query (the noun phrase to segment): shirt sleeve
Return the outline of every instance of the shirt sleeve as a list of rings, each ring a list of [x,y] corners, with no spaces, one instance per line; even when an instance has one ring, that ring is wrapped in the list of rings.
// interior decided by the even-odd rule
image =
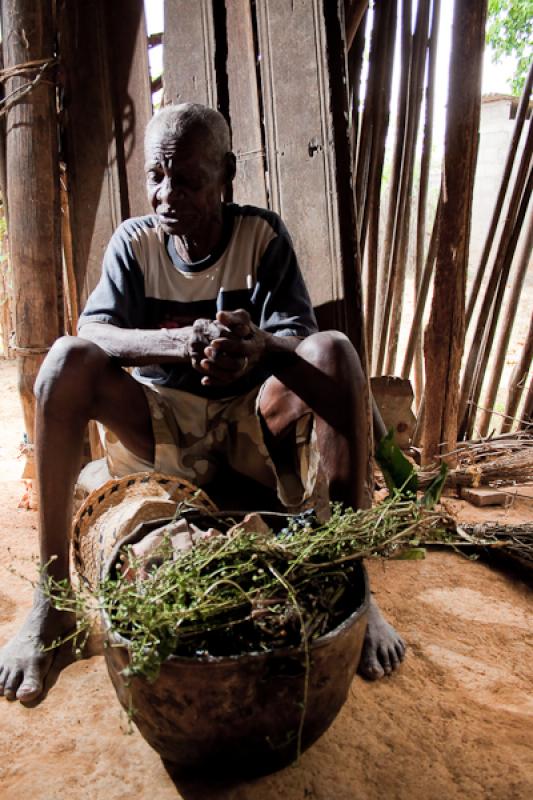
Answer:
[[[318,331],[318,327],[310,298],[301,273],[289,233],[279,217],[272,214],[274,228],[277,234],[268,245],[259,264],[257,274],[257,282],[251,304],[260,310],[258,326],[262,329],[277,336],[294,336],[305,337]]]
[[[78,329],[89,322],[102,322],[129,329],[145,327],[144,279],[140,267],[134,255],[131,242],[133,230],[130,223],[126,221],[120,225],[113,235],[105,252],[101,277],[97,285],[89,297],[78,323]]]

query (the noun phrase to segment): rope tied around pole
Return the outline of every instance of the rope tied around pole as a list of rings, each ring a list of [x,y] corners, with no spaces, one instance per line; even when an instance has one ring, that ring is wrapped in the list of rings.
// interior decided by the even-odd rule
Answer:
[[[16,346],[10,346],[10,350],[12,350],[16,356],[34,356],[43,355],[47,354],[50,349],[50,346],[33,346],[25,347],[14,345]]]
[[[53,86],[56,85],[55,81],[48,80],[44,76],[47,70],[58,63],[56,58],[51,58],[47,59],[39,59],[22,63],[0,70],[0,82],[4,83],[8,80],[16,77],[25,76],[32,73],[37,73],[32,79],[18,87],[0,100],[0,117],[4,115],[25,96],[35,89],[41,83],[46,83]]]

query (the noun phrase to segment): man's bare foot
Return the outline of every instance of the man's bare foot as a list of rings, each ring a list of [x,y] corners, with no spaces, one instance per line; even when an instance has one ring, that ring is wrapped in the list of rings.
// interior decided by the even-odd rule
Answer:
[[[62,612],[52,609],[49,602],[37,588],[33,607],[21,629],[0,651],[0,696],[4,696],[9,700],[17,699],[23,702],[30,702],[39,697],[43,690],[43,683],[53,661],[54,651],[43,652],[43,648],[49,645],[57,638],[63,636],[74,627],[75,619],[71,612]]]
[[[358,670],[361,675],[370,680],[375,680],[390,674],[398,668],[405,655],[405,644],[395,630],[384,618],[372,597],[370,602],[367,627],[360,664]]]

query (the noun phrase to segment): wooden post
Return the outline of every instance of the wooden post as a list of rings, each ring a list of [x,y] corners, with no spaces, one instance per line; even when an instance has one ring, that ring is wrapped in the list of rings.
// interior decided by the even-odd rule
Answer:
[[[481,79],[487,0],[475,3],[470,0],[456,0],[454,14],[443,172],[443,198],[432,308],[425,338],[426,400],[423,435],[424,459],[426,463],[439,455],[441,442],[447,452],[455,449],[457,437],[460,363],[464,344],[466,275],[468,255],[471,210],[477,151],[480,108]]]
[[[33,385],[45,353],[60,333],[58,302],[61,268],[59,195],[56,110],[55,105],[53,3],[49,0],[2,0],[2,16],[5,68],[11,68],[34,61],[38,64],[34,72],[7,80],[6,96],[35,79],[41,70],[42,78],[8,110],[6,136],[10,250],[14,281],[14,310],[20,391],[28,440],[33,441],[34,415]]]

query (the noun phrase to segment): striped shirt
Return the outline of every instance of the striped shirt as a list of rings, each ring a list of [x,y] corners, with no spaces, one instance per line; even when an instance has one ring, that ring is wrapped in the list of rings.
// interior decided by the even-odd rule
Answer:
[[[172,239],[161,230],[154,215],[126,220],[114,234],[105,253],[100,281],[90,296],[78,324],[79,329],[88,322],[101,322],[132,329],[151,329],[188,326],[198,318],[214,319],[218,310],[246,309],[257,326],[275,335],[304,337],[317,331],[316,320],[288,232],[277,214],[259,208],[229,204],[224,207],[224,225],[220,242],[215,251],[202,261],[187,264],[178,255]],[[268,373],[263,369],[257,369],[225,388],[202,387],[201,376],[188,365],[161,364],[136,369],[136,378],[208,396],[237,395],[263,381]]]

